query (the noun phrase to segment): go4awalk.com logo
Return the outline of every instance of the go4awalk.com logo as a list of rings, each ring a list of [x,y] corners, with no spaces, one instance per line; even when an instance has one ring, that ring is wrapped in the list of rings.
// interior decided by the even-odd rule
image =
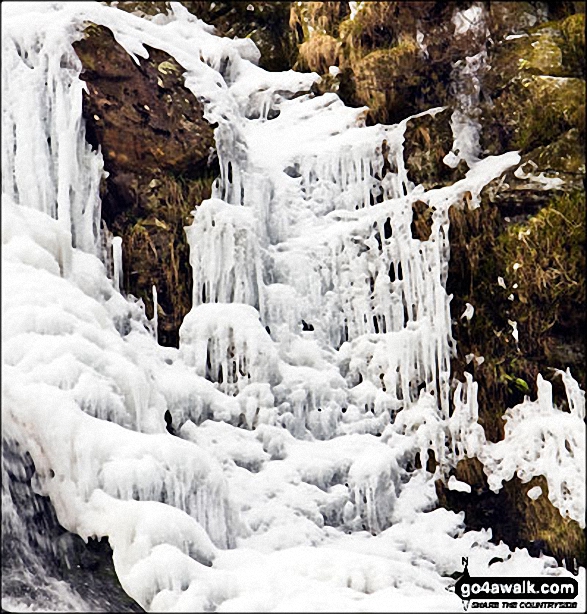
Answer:
[[[464,570],[462,575],[449,590],[453,591],[462,599],[465,611],[470,608],[541,609],[577,609],[578,583],[574,578],[566,577],[471,577],[468,571],[468,558],[463,558]]]

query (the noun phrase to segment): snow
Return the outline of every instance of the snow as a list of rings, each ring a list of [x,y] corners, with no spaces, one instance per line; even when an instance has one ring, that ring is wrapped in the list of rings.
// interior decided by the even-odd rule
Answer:
[[[447,484],[449,489],[460,492],[464,492],[471,493],[471,486],[464,482],[457,480],[454,476],[450,476]]]
[[[517,324],[517,322],[508,319],[508,324],[511,326],[512,330],[512,336],[516,342],[516,344],[519,340],[519,332]],[[513,295],[509,295],[512,297],[513,299]]]
[[[461,319],[465,317],[468,321],[469,320],[473,317],[474,313],[474,306],[467,302],[465,310],[461,316]]]
[[[62,527],[85,538],[108,536],[122,588],[147,611],[419,611],[455,611],[461,600],[447,591],[464,555],[471,558],[471,573],[488,573],[491,558],[502,556],[501,574],[569,574],[548,558],[533,559],[525,552],[490,543],[490,531],[464,531],[463,515],[436,508],[435,482],[460,458],[477,455],[485,465],[493,489],[517,473],[525,482],[535,475],[546,475],[550,499],[563,513],[582,521],[585,396],[569,372],[560,372],[568,394],[570,413],[554,407],[545,381],[539,380],[539,398],[508,410],[505,441],[490,445],[477,421],[476,384],[469,374],[454,386],[449,365],[455,348],[445,285],[448,268],[448,210],[468,193],[474,205],[485,185],[519,163],[517,152],[472,161],[463,180],[428,192],[410,181],[402,157],[407,118],[395,126],[364,126],[364,109],[346,108],[336,95],[310,96],[317,74],[268,73],[257,66],[259,52],[251,40],[223,39],[176,2],[170,17],[148,19],[96,3],[14,3],[3,3],[3,279],[3,440],[20,442],[35,461],[35,491],[49,497]],[[179,350],[156,343],[157,308],[150,322],[141,304],[121,295],[122,243],[115,236],[101,253],[99,184],[103,174],[102,155],[86,145],[81,110],[81,66],[71,47],[87,21],[106,25],[135,61],[147,56],[146,45],[167,51],[183,66],[185,83],[204,105],[206,118],[218,124],[215,134],[221,172],[211,198],[198,207],[187,233],[194,279],[193,307],[181,325]],[[432,236],[424,242],[411,236],[412,206],[419,199],[432,209]],[[14,521],[15,505],[3,479],[3,512]],[[65,592],[48,607],[84,608]],[[169,411],[176,437],[166,431],[164,412]],[[439,464],[434,474],[425,469],[432,454]],[[467,490],[453,479],[448,487]]]
[[[153,283],[152,287],[153,307],[153,313],[152,324],[154,333],[154,337],[157,342],[158,330],[158,299],[156,286]]]

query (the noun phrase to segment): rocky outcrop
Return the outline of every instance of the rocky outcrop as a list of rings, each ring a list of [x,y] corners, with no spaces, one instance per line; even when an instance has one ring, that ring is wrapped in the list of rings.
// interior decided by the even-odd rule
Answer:
[[[204,118],[201,105],[183,84],[182,67],[172,58],[160,50],[148,48],[149,58],[137,65],[106,28],[93,25],[85,29],[84,38],[73,45],[84,66],[81,77],[87,84],[83,105],[87,137],[91,144],[101,148],[108,177],[102,187],[102,216],[110,232],[123,239],[123,290],[143,300],[149,314],[153,315],[152,286],[156,285],[159,305],[159,341],[164,345],[178,345],[178,327],[191,307],[191,271],[188,264],[189,256],[184,227],[191,222],[190,212],[209,195],[212,180],[217,170],[212,163],[214,150],[213,129]]]

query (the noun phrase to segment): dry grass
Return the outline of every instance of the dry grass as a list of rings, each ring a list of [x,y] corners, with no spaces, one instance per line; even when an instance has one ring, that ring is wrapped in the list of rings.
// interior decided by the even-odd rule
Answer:
[[[557,324],[565,328],[574,323],[573,314],[568,312],[585,305],[586,292],[585,271],[585,194],[578,192],[553,199],[550,204],[523,224],[511,226],[503,236],[497,246],[498,254],[506,264],[505,279],[509,288],[517,284],[515,295],[519,301],[515,314],[524,325],[525,336],[530,339],[538,338]]]
[[[312,36],[301,45],[299,49],[299,56],[296,68],[302,70],[308,70],[320,74],[325,74],[330,66],[338,66],[340,62],[341,42],[328,34],[318,33]]]

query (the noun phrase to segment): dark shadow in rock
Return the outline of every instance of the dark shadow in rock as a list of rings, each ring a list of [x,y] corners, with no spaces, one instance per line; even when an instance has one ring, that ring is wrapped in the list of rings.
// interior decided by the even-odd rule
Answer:
[[[35,473],[34,464],[29,454],[15,440],[2,438],[2,460],[7,476],[2,485],[4,501],[5,493],[12,500],[16,517],[11,515],[3,502],[1,563],[2,597],[30,605],[41,611],[44,605],[54,608],[56,599],[55,588],[57,582],[64,581],[72,594],[83,601],[90,612],[144,612],[142,608],[124,592],[115,572],[112,557],[112,550],[106,538],[99,540],[90,538],[87,544],[78,536],[65,530],[58,522],[55,510],[48,497],[40,496],[33,492],[31,482]]]

